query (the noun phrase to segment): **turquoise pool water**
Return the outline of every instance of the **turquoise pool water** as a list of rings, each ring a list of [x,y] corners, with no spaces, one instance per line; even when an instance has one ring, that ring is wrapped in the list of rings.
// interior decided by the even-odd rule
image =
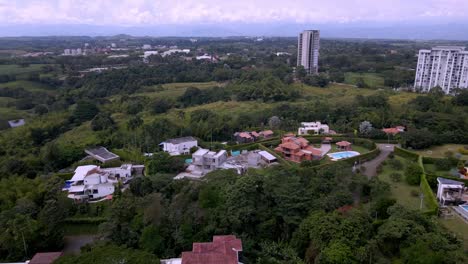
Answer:
[[[466,211],[467,213],[468,211],[468,205],[460,205],[460,207]]]
[[[339,152],[327,154],[332,160],[339,160],[348,158],[360,155],[360,153],[355,151],[342,151],[344,152]]]
[[[192,159],[186,159],[185,162],[187,164],[191,164],[192,163]]]

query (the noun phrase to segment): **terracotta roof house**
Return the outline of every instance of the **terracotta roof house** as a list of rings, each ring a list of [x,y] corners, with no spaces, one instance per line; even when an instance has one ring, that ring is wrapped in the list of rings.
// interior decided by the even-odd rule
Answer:
[[[341,142],[337,142],[336,144],[340,150],[351,150],[351,144],[353,144],[347,141],[339,141]]]
[[[241,144],[244,143],[249,143],[255,141],[255,137],[252,136],[250,132],[236,132],[234,135],[235,141]]]
[[[387,134],[395,135],[405,131],[405,127],[401,126],[397,126],[395,127],[387,128],[383,128],[382,131]]]
[[[30,264],[51,264],[60,257],[62,256],[62,252],[45,252],[43,253],[36,253],[33,257],[29,263]]]
[[[254,138],[259,138],[260,136],[260,134],[255,131],[252,131],[251,134]]]
[[[187,264],[239,264],[239,254],[242,250],[242,241],[233,235],[228,235],[224,236],[213,236],[213,242],[201,243],[193,243],[192,251],[188,252],[182,252],[182,256],[181,259],[175,259],[161,260],[162,264],[176,263]]]
[[[288,136],[283,138],[281,144],[274,150],[280,154],[286,159],[291,161],[300,163],[305,160],[317,160],[321,159],[323,155],[322,151],[311,146],[309,146],[308,142],[305,138],[299,137]]]
[[[266,131],[261,131],[259,134],[265,138],[265,139],[270,138],[273,136],[274,132],[271,130],[264,130]]]

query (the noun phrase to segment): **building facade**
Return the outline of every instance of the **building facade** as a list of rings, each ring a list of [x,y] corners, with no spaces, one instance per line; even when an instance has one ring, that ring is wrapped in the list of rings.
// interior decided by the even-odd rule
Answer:
[[[453,93],[453,89],[460,88],[468,88],[468,51],[465,51],[465,47],[449,46],[438,46],[428,50],[419,50],[417,69],[415,79],[414,88],[416,91],[427,92],[437,86],[441,87],[443,91],[447,94]]]
[[[318,121],[316,122],[301,122],[301,127],[298,128],[298,135],[303,135],[316,134],[314,135],[323,134],[328,134],[330,131],[329,126]]]
[[[308,74],[318,74],[318,64],[320,43],[320,34],[319,30],[306,30],[299,34],[298,41],[298,49],[297,66],[303,66]]]
[[[190,154],[190,150],[193,148],[197,148],[198,146],[198,140],[192,137],[183,137],[181,138],[176,138],[167,140],[164,142],[160,143],[160,148],[164,151],[168,153],[172,156],[183,155]]]

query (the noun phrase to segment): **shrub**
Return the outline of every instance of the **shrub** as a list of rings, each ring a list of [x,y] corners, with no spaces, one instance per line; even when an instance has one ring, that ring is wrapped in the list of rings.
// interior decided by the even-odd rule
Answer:
[[[388,156],[389,159],[394,159],[395,156],[393,152],[391,152]]]
[[[411,190],[411,192],[410,192],[412,197],[418,197],[419,195],[419,191],[415,190]]]
[[[402,177],[402,174],[395,172],[391,174],[390,173],[390,177],[393,182],[400,182]]]
[[[422,171],[421,167],[416,164],[412,163],[414,164],[410,164],[405,170],[405,178],[407,183],[411,185],[419,185],[422,172]]]
[[[379,175],[383,170],[383,167],[381,163],[378,167],[377,165],[376,171]]]
[[[388,160],[388,165],[389,163],[390,167],[396,170],[402,170],[404,166],[402,162],[400,160],[396,159],[390,159],[392,160]]]

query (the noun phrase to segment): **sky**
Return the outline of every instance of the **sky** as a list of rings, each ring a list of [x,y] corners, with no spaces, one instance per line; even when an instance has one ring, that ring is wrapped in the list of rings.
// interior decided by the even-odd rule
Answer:
[[[194,24],[253,23],[323,23],[347,24],[372,22],[379,23],[468,23],[468,0],[0,0],[0,23],[4,25],[20,25],[31,24],[36,25],[49,24],[76,24],[126,26],[145,26],[169,24],[188,25]]]

